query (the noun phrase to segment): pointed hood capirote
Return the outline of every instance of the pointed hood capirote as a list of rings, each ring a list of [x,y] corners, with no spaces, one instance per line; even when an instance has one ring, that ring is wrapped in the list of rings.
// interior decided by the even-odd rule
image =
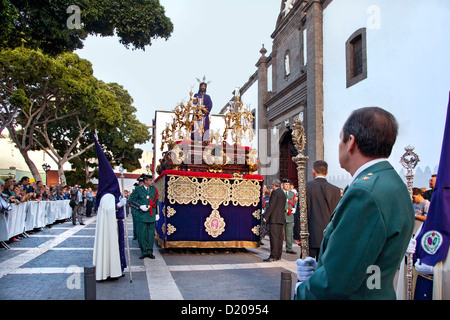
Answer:
[[[121,193],[117,177],[112,168],[96,138],[94,132],[93,135],[99,166],[98,188],[96,198],[95,210],[97,210],[101,200],[102,196],[108,193],[114,195],[117,204],[120,200]],[[116,215],[118,219],[124,219],[123,208],[119,208]]]

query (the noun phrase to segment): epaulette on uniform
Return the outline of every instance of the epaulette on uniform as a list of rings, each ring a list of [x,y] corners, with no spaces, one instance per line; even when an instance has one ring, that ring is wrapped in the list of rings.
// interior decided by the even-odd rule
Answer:
[[[370,172],[370,173],[360,175],[353,183],[354,186],[362,187],[368,189],[372,189],[373,184],[374,184],[378,177],[378,175],[374,175],[374,174]]]

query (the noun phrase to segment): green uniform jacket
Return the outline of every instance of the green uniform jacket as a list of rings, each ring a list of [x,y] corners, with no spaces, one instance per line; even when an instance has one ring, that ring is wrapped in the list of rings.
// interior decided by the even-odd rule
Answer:
[[[131,210],[132,215],[134,218],[135,212],[138,210],[135,207],[130,205],[136,191],[137,186],[131,193],[129,197],[127,205],[129,205]]]
[[[130,196],[130,202],[139,205],[149,205],[149,198],[153,200],[155,197],[156,192],[156,188],[152,186],[147,189],[143,186],[137,186]],[[157,208],[152,208],[153,216],[151,216],[151,210],[145,212],[141,210],[137,209],[136,210],[137,221],[140,222],[151,223],[156,221]],[[156,198],[156,204],[160,203]]]
[[[290,215],[289,216],[287,210],[289,209],[293,210],[295,207],[296,206],[292,206],[289,202],[294,203],[295,193],[292,191],[287,191],[288,195],[287,196],[285,208],[285,215],[286,223],[294,223],[294,214],[292,211]],[[283,192],[286,192],[284,189]]]
[[[320,250],[317,269],[310,278],[298,286],[296,299],[395,299],[395,294],[393,282],[397,269],[404,256],[413,231],[414,221],[414,212],[410,196],[405,184],[387,161],[382,161],[371,166],[359,174],[345,192],[340,202],[333,213],[331,221],[326,228]]]

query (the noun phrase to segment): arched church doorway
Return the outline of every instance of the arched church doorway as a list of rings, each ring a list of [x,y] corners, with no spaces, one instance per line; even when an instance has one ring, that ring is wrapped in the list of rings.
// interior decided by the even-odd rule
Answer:
[[[291,159],[296,156],[297,152],[293,143],[292,138],[292,130],[285,132],[285,133],[281,139],[280,146],[280,180],[288,178],[294,185],[297,190],[298,186],[298,180],[297,167],[294,161]]]

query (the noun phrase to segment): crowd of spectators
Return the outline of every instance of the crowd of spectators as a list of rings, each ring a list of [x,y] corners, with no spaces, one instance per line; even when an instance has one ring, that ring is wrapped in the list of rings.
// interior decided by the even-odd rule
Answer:
[[[10,203],[14,203],[19,204],[20,202],[35,201],[44,201],[65,200],[70,199],[70,190],[74,187],[68,186],[60,186],[62,185],[50,186],[44,185],[42,181],[34,181],[34,179],[30,181],[29,177],[25,176],[17,182],[10,178],[9,178],[4,181],[0,180],[0,189],[2,198],[6,200]],[[83,198],[87,201],[93,201],[95,197],[95,192],[90,188],[83,189],[75,185],[79,192],[81,192]]]
[[[35,181],[24,175],[19,181],[14,181],[11,177],[0,181],[0,191],[2,203],[1,211],[6,210],[5,206],[18,205],[23,202],[34,201],[47,201],[70,200],[71,197],[70,190],[77,189],[76,194],[81,196],[81,206],[82,214],[89,217],[93,214],[95,201],[96,192],[91,189],[93,188],[81,188],[77,185],[72,186],[63,186],[59,185],[53,186],[45,186],[42,181]],[[17,237],[13,237],[10,241],[16,242],[21,240]]]

